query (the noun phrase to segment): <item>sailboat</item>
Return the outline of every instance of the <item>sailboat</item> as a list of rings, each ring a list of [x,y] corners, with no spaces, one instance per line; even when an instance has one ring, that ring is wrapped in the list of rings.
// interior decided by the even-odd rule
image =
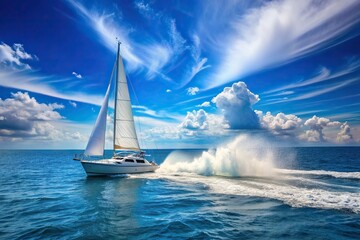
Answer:
[[[120,46],[121,42],[118,42],[117,56],[104,99],[95,124],[83,155],[73,157],[74,159],[80,161],[85,171],[88,176],[104,175],[127,174],[153,172],[160,167],[154,162],[146,160],[145,152],[141,150],[137,136],[132,111],[127,79],[125,73],[122,57],[120,54]],[[109,97],[114,71],[116,71],[115,84],[114,88],[115,92],[114,117],[113,130],[114,128],[113,141],[113,157],[108,159],[104,158],[105,137]],[[94,160],[88,159],[96,156],[103,159]]]

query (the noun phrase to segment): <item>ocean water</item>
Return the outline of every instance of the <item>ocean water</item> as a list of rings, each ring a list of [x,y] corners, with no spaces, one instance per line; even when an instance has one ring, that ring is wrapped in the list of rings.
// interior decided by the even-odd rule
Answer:
[[[158,172],[128,176],[124,175],[113,177],[87,177],[79,162],[72,161],[72,155],[82,152],[78,150],[0,150],[1,185],[0,190],[0,239],[276,239],[360,239],[360,147],[285,148],[267,149],[235,150],[230,147],[213,150],[151,150],[152,158],[162,165]]]

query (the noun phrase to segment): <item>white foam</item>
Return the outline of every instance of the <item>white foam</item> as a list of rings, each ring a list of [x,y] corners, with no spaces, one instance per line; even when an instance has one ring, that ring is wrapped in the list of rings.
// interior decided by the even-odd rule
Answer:
[[[360,213],[360,193],[332,191],[316,188],[305,188],[292,185],[281,185],[270,183],[247,181],[248,182],[243,182],[239,181],[238,183],[232,182],[231,183],[224,181],[215,183],[207,182],[213,190],[218,193],[253,196],[270,198],[280,200],[289,205],[295,207],[312,207],[330,209],[344,209],[352,211],[356,213]]]
[[[194,184],[205,184],[207,191],[219,194],[246,196],[261,197],[273,199],[281,201],[293,207],[306,207],[328,209],[333,209],[350,211],[356,213],[360,213],[360,195],[359,191],[355,192],[341,191],[332,191],[314,187],[313,188],[290,185],[286,182],[277,181],[273,182],[269,179],[251,179],[235,178],[209,177],[186,173],[176,174],[177,175],[171,174],[158,173],[152,177],[166,179],[184,185],[192,186]]]
[[[283,174],[300,175],[312,175],[325,176],[329,176],[337,178],[360,179],[360,172],[339,172],[335,171],[315,170],[303,170],[283,169],[276,169],[276,172]]]
[[[200,157],[194,158],[189,162],[190,157],[186,156],[184,152],[174,152],[170,154],[161,166],[160,172],[186,172],[190,173],[190,172],[208,176],[210,175],[229,176],[272,176],[274,173],[274,161],[275,155],[274,151],[265,140],[248,136],[250,135],[243,134],[234,139],[233,141],[225,145],[219,147],[215,150],[204,151]]]

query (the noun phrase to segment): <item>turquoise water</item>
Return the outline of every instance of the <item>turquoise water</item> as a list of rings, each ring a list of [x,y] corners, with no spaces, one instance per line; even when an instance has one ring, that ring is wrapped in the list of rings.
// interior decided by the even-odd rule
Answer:
[[[276,149],[276,171],[270,175],[253,177],[249,176],[213,176],[207,171],[205,176],[200,170],[185,170],[175,166],[170,172],[169,163],[159,172],[148,174],[99,178],[87,178],[79,162],[71,160],[73,155],[82,151],[56,150],[51,151],[27,150],[0,150],[1,181],[0,192],[0,239],[7,239],[181,239],[359,239],[360,233],[360,148],[354,147],[345,148],[284,148]],[[174,156],[171,150],[152,151],[152,157],[159,163]],[[202,150],[183,150],[182,154],[187,156],[188,163],[202,154]]]

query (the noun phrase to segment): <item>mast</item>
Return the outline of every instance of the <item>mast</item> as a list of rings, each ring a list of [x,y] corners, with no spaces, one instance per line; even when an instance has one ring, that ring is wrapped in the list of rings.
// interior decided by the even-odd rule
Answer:
[[[118,75],[119,75],[118,71],[116,71],[115,83],[114,90],[115,88],[115,93],[114,110],[114,118],[113,135],[113,149],[114,157],[116,153],[115,148],[115,142],[116,124],[116,112],[117,91],[117,84]],[[118,69],[119,65],[120,49],[121,42],[117,39],[118,45],[117,55],[116,60],[116,69]]]

